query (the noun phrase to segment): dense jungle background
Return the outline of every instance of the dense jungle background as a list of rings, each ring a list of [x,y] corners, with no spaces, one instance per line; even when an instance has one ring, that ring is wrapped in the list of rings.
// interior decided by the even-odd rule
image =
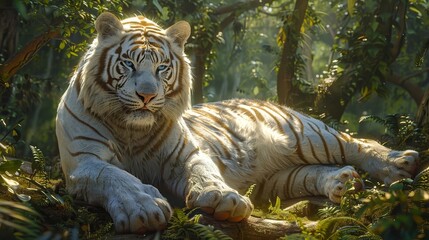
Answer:
[[[358,193],[353,191],[353,183],[340,205],[323,204],[314,212],[305,214],[287,209],[277,200],[267,204],[267,208],[255,211],[255,217],[271,218],[295,223],[299,231],[283,238],[288,239],[429,239],[429,172],[426,168],[429,133],[429,64],[427,51],[429,47],[429,2],[425,0],[240,0],[64,0],[0,0],[0,159],[0,239],[103,239],[114,235],[112,225],[107,214],[100,209],[75,200],[65,192],[60,168],[55,132],[56,107],[68,83],[68,78],[85,50],[96,34],[93,23],[100,12],[109,11],[121,17],[141,14],[166,27],[180,20],[189,21],[192,27],[192,35],[185,48],[194,70],[193,102],[197,103],[238,97],[263,99],[282,103],[320,119],[332,126],[355,136],[376,139],[389,147],[417,150],[422,154],[420,172],[414,180],[408,179],[388,186],[366,179],[366,190]],[[221,230],[199,222],[200,215],[177,208],[173,221],[166,232],[153,237],[164,239],[209,239],[230,238]],[[308,221],[316,221],[313,226]]]

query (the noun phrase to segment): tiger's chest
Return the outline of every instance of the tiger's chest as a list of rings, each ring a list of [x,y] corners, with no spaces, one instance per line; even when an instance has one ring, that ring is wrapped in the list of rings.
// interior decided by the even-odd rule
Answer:
[[[153,183],[158,182],[162,171],[166,168],[173,168],[177,166],[174,162],[176,161],[175,156],[178,150],[174,148],[180,141],[180,135],[184,134],[176,124],[165,124],[164,127],[153,129],[145,129],[140,131],[134,130],[134,132],[125,132],[117,138],[112,141],[113,149],[123,169],[142,180],[145,183]]]

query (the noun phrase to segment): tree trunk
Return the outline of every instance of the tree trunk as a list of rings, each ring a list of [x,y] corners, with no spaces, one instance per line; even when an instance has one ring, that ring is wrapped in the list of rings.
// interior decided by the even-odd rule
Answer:
[[[194,73],[193,92],[193,103],[196,104],[204,102],[203,89],[204,78],[206,71],[205,65],[207,64],[207,58],[213,46],[214,45],[210,43],[205,42],[203,43],[196,43],[199,45],[196,50],[194,54],[195,58],[193,62],[194,68],[193,75]],[[242,1],[228,5],[225,5],[212,10],[212,15],[216,16],[220,16],[226,14],[230,14],[222,20],[218,26],[217,31],[222,31],[229,25],[239,16],[245,11],[249,11],[264,5],[270,4],[275,0],[252,0],[248,1]]]
[[[349,87],[351,84],[351,77],[347,76],[347,74],[343,74],[331,84],[323,94],[319,94],[316,99],[315,103],[316,113],[324,113],[331,118],[339,121],[344,113],[346,107],[354,95],[356,90]]]
[[[278,100],[280,104],[288,104],[290,101],[290,96],[293,88],[292,83],[295,73],[295,69],[296,53],[298,48],[298,44],[300,36],[300,32],[305,16],[306,11],[308,6],[308,0],[296,0],[294,10],[290,18],[290,22],[285,21],[284,26],[284,30],[286,34],[286,38],[284,42],[277,78],[277,88]]]
[[[376,71],[367,71],[360,74],[361,79],[356,80],[356,73],[355,64],[350,64],[344,71],[342,75],[337,78],[332,84],[328,86],[324,92],[318,95],[314,104],[317,113],[324,113],[329,117],[338,121],[340,120],[347,106],[355,94],[361,90],[371,76]],[[401,1],[385,0],[380,3],[380,7],[376,13],[379,16],[390,16],[387,18],[380,18],[378,21],[378,26],[376,31],[384,36],[386,40],[384,45],[379,47],[381,55],[376,57],[374,62],[370,63],[375,67],[381,62],[384,61],[388,66],[395,61],[402,47],[405,34],[406,7]],[[382,80],[388,81],[389,74]],[[362,36],[365,36],[365,29],[362,29]],[[395,27],[395,35],[393,36],[393,27]]]
[[[203,89],[203,85],[205,73],[206,72],[205,67],[207,55],[210,50],[198,48],[195,52],[195,59],[193,65],[194,70],[193,87],[193,104],[203,103],[204,101]]]
[[[10,58],[16,51],[18,36],[18,29],[19,19],[18,12],[13,8],[0,8],[0,52],[6,60]]]
[[[429,68],[427,68],[404,77],[401,77],[397,75],[391,75],[390,77],[386,78],[386,81],[390,82],[402,88],[409,93],[417,105],[418,105],[423,101],[424,95],[425,94],[421,87],[409,81],[412,78],[423,74],[429,71]]]
[[[424,129],[429,127],[429,88],[425,93],[421,102],[419,106],[416,118],[416,121],[419,127],[421,127]]]

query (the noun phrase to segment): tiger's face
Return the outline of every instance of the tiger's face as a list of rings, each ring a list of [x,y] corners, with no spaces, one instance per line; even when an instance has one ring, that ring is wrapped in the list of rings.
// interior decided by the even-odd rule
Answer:
[[[174,119],[181,115],[190,104],[190,89],[191,83],[189,62],[184,53],[184,45],[190,34],[189,24],[185,22],[179,22],[165,30],[161,28],[153,22],[141,16],[126,19],[121,22],[112,14],[101,14],[95,23],[98,34],[84,60],[86,64],[83,68],[82,98],[86,107],[101,118],[107,119],[112,118],[116,121],[121,121],[124,125],[145,127],[152,126],[161,117]]]

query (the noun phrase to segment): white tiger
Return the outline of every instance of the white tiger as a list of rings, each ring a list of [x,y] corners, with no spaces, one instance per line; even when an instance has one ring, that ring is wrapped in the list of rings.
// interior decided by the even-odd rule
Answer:
[[[184,53],[184,45],[191,32],[189,23],[182,21],[165,30],[143,16],[128,18],[121,22],[112,13],[103,13],[97,19],[95,25],[98,35],[76,69],[70,83],[59,104],[57,119],[57,131],[62,167],[65,174],[68,191],[89,203],[104,207],[112,217],[117,232],[141,233],[164,229],[172,214],[170,205],[160,192],[169,197],[169,201],[176,197],[190,208],[198,207],[214,215],[215,219],[236,222],[248,218],[253,208],[251,201],[242,195],[251,184],[256,184],[258,196],[277,196],[284,198],[314,195],[325,195],[335,202],[339,202],[344,190],[344,184],[347,180],[360,177],[351,165],[341,168],[336,166],[351,164],[368,172],[371,176],[387,183],[412,176],[416,168],[418,153],[412,150],[394,151],[372,141],[355,139],[344,133],[338,132],[319,121],[285,107],[267,102],[248,100],[233,100],[199,105],[190,110],[191,73],[188,59]]]

